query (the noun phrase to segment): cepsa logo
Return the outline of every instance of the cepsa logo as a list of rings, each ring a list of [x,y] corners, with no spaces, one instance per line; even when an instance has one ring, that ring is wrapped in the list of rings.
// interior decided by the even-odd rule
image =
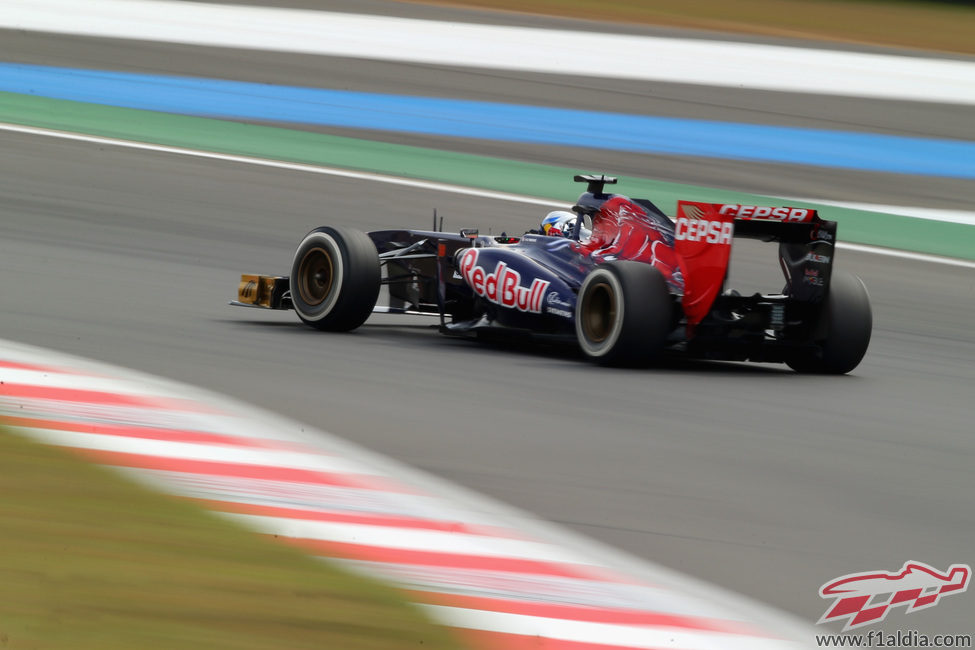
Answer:
[[[732,216],[739,219],[766,219],[793,222],[805,222],[810,220],[817,214],[814,210],[786,207],[771,207],[731,204],[722,204],[718,210],[719,214]]]
[[[530,287],[521,286],[521,274],[510,268],[502,261],[498,262],[493,272],[487,274],[484,268],[477,263],[480,249],[470,247],[462,256],[459,264],[462,277],[477,295],[503,307],[514,308],[522,312],[541,313],[543,297],[551,282],[535,278]]]
[[[706,219],[708,212],[696,205],[682,202],[675,228],[675,239],[696,242],[704,241],[713,244],[731,244],[732,240],[734,227],[732,221],[712,220]]]
[[[732,239],[733,225],[729,222],[712,221],[693,219],[679,219],[676,225],[675,238],[679,240],[700,241],[705,241],[709,243],[730,244]]]

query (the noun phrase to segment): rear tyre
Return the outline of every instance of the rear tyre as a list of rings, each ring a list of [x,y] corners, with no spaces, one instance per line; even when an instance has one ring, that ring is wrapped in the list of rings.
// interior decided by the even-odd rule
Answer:
[[[359,327],[371,314],[379,294],[381,280],[379,259],[375,245],[365,233],[354,229],[339,227],[319,227],[307,234],[299,245],[294,256],[290,279],[291,297],[296,313],[303,322],[317,329],[329,331],[347,331]]]
[[[614,261],[597,266],[585,279],[580,289],[576,305],[575,324],[578,343],[583,353],[598,364],[634,366],[646,365],[662,352],[671,328],[673,309],[673,303],[664,277],[656,268],[642,263],[630,261]]]
[[[861,361],[868,347],[872,331],[872,312],[868,294],[864,284],[856,275],[834,272],[831,279],[828,295],[816,329],[819,340],[817,350],[800,354],[787,361],[787,365],[797,372],[817,374],[844,374],[853,370]]]

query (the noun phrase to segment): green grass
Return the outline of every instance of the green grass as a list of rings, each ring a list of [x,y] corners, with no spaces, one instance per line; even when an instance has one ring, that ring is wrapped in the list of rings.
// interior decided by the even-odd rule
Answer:
[[[426,4],[449,5],[621,22],[631,22],[762,35],[849,42],[975,54],[975,6],[970,2],[926,2],[915,0],[692,0],[681,2],[670,0],[445,0],[427,0]]]
[[[399,650],[410,648],[445,650],[459,647],[445,629],[429,623],[394,590],[336,569],[273,540],[242,530],[189,502],[155,494],[108,469],[86,463],[65,450],[43,446],[0,429],[0,645],[2,649],[144,650],[181,648],[250,650],[284,649]]]

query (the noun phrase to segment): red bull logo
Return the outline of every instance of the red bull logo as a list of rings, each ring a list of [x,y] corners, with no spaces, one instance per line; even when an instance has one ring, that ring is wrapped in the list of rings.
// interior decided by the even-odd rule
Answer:
[[[824,584],[819,591],[821,598],[836,600],[817,623],[822,623],[845,620],[844,631],[884,621],[892,607],[905,606],[907,614],[937,605],[943,596],[959,594],[967,590],[971,574],[970,565],[952,564],[945,573],[923,563],[911,561],[906,563],[899,572],[876,571],[844,575]]]
[[[522,286],[520,273],[510,268],[500,260],[493,271],[489,273],[481,266],[477,264],[479,249],[469,248],[460,259],[459,270],[462,277],[477,295],[503,307],[514,308],[522,312],[541,313],[543,297],[551,282],[536,278],[529,287]]]

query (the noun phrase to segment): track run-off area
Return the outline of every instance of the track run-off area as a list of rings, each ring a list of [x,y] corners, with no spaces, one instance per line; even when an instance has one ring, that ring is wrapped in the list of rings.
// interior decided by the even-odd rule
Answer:
[[[12,126],[0,132],[0,268],[4,274],[1,337],[193,384],[328,432],[439,477],[502,501],[579,534],[657,565],[722,586],[723,606],[736,608],[734,592],[774,606],[811,625],[829,604],[817,595],[820,584],[849,572],[898,568],[910,559],[941,567],[971,561],[972,412],[975,282],[973,259],[971,178],[920,170],[844,169],[806,160],[785,164],[696,151],[628,151],[602,147],[595,129],[590,143],[494,138],[479,132],[386,129],[382,123],[316,123],[280,116],[213,111],[122,104],[22,87],[0,93],[0,118]],[[533,227],[548,208],[570,205],[579,191],[568,178],[577,171],[604,171],[622,176],[618,191],[666,205],[679,198],[740,201],[776,195],[838,202],[839,239],[868,248],[839,248],[837,265],[864,278],[874,306],[874,338],[864,363],[848,377],[806,377],[776,366],[672,362],[644,371],[591,368],[570,350],[495,347],[442,338],[424,322],[377,315],[355,334],[334,337],[305,329],[292,316],[227,308],[240,272],[286,273],[297,240],[313,226],[335,224],[361,228],[426,227],[435,207],[450,227],[515,232]],[[971,147],[972,104],[963,91],[974,64],[958,59],[908,59],[900,52],[842,52],[843,62],[856,55],[903,59],[900,73],[930,65],[955,75],[958,96],[907,97],[877,90],[885,68],[876,66],[870,91],[828,92],[809,74],[802,89],[706,79],[595,75],[590,71],[503,67],[503,57],[395,60],[377,55],[275,48],[254,39],[248,44],[100,33],[88,22],[75,29],[4,24],[3,70],[81,70],[74,80],[134,75],[256,84],[473,103],[494,121],[502,105],[639,117],[676,119],[693,132],[694,122],[834,132]],[[965,593],[923,613],[892,613],[884,627],[944,634],[970,632]],[[762,283],[776,268],[774,249],[755,244],[734,259],[733,279],[747,285]],[[438,19],[502,29],[485,16],[442,9]],[[580,41],[559,31],[560,63],[571,64]],[[808,48],[791,65],[829,56]],[[882,215],[875,206],[894,206],[902,216]],[[133,3],[97,2],[99,10]],[[877,255],[873,246],[902,251]],[[600,26],[584,25],[594,39]]]

